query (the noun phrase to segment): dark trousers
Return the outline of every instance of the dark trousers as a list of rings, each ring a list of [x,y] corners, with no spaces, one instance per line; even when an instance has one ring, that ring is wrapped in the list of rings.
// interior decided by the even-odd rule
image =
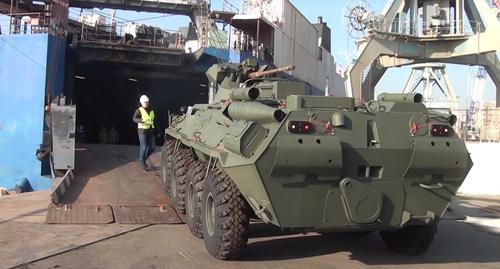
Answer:
[[[146,166],[146,161],[153,152],[154,150],[155,145],[155,141],[154,132],[149,130],[147,131],[139,130],[138,133],[139,140],[140,146],[139,163],[140,161],[141,165]]]

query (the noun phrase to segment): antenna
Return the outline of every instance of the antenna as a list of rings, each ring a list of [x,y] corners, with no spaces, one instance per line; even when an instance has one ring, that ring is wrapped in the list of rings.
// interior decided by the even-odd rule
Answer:
[[[357,40],[362,39],[365,35],[366,25],[364,22],[364,20],[368,14],[372,13],[372,9],[368,2],[364,0],[353,0],[348,2],[344,8],[342,17],[344,25],[348,34],[353,38]]]

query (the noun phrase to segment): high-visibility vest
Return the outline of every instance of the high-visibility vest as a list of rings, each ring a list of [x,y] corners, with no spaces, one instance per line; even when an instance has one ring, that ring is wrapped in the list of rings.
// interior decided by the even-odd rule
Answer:
[[[141,118],[143,122],[144,123],[138,123],[138,128],[141,129],[147,129],[154,128],[154,123],[155,115],[153,110],[150,111],[148,115],[147,111],[142,107],[140,107],[139,110],[141,114]]]

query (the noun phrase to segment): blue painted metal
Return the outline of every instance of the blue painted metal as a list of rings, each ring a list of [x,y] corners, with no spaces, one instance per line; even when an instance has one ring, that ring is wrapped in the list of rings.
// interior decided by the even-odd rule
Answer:
[[[245,60],[249,58],[255,58],[252,54],[251,52],[245,51],[241,52],[233,50],[230,50],[230,61],[233,63],[241,63]]]
[[[0,99],[2,103],[0,107],[0,186],[9,189],[14,188],[17,179],[25,177],[29,180],[34,190],[49,189],[52,185],[52,180],[41,176],[41,163],[36,159],[35,152],[42,140],[44,116],[44,103],[46,91],[54,93],[62,92],[63,73],[56,68],[62,63],[64,67],[64,58],[59,58],[61,52],[53,51],[53,43],[62,42],[46,34],[38,34],[36,35],[0,35]],[[55,52],[58,56],[51,59],[47,56]],[[50,91],[47,82],[50,78],[52,82]],[[64,51],[64,46],[57,48]]]
[[[230,50],[212,47],[202,48],[202,55],[197,62],[204,63],[212,59],[218,60],[221,62],[227,63],[228,62],[235,63],[239,63],[243,62],[246,58],[255,58],[251,52],[242,52],[231,49]]]
[[[230,62],[231,63],[240,63],[249,58],[255,58],[251,52],[245,51],[247,52],[242,52],[231,49],[231,50],[224,49],[211,47],[201,49],[201,55],[198,59],[197,63],[195,66],[195,71],[202,73],[205,73],[213,64],[217,64],[221,62],[224,63]],[[261,60],[258,60],[259,65],[269,64]]]
[[[31,185],[29,181],[26,177],[19,179],[16,181],[15,188],[17,193],[33,192],[33,188]]]
[[[203,49],[203,53],[210,56],[217,58],[218,58],[223,62],[228,62],[229,60],[229,54],[227,49],[224,49],[212,47],[208,47]]]
[[[56,37],[49,35],[48,42],[47,65],[47,82],[46,86],[47,92],[52,96],[58,96],[63,94],[65,67],[65,49],[66,43],[64,39]]]

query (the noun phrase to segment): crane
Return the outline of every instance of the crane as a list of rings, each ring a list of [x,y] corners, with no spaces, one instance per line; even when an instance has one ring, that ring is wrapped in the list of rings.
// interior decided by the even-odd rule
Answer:
[[[466,119],[465,134],[467,139],[477,139],[479,136],[479,131],[476,127],[477,115],[481,107],[482,99],[483,94],[485,85],[486,77],[486,71],[484,67],[480,66],[477,71],[477,73],[470,85],[469,93],[471,97],[471,101],[466,115]]]

